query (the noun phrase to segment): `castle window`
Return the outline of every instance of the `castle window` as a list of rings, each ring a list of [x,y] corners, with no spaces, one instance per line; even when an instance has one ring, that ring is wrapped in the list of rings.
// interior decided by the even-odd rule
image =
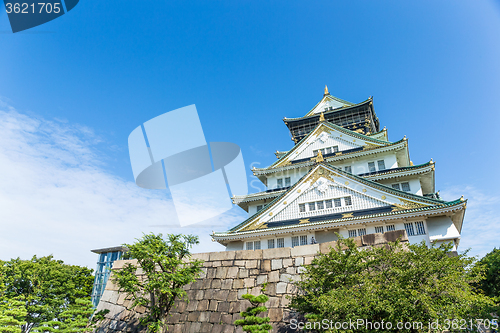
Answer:
[[[384,160],[380,160],[378,161],[377,161],[379,172],[380,170],[384,170],[386,169],[385,165],[385,161]]]
[[[269,249],[274,248],[275,248],[275,240],[273,239],[269,239],[268,242],[268,247]]]
[[[290,177],[286,177],[285,180],[285,187],[290,187],[291,185],[291,179]]]
[[[303,235],[301,236],[300,237],[300,245],[307,245],[307,235]]]
[[[344,168],[344,172],[345,171],[349,173],[352,173],[352,169],[351,166],[345,166]]]
[[[402,191],[408,192],[410,191],[410,187],[409,182],[405,182],[401,183],[401,185]]]
[[[376,172],[375,163],[373,162],[368,162],[369,173],[370,172]]]
[[[283,179],[281,178],[279,179],[277,179],[277,188],[282,188],[283,186]]]
[[[362,229],[358,229],[358,234],[359,236],[363,236],[366,235],[366,229],[364,228]]]
[[[325,204],[327,209],[330,208],[332,208],[332,201],[331,199],[329,200],[325,200]]]
[[[398,184],[393,184],[391,185],[393,189],[400,190],[400,185]]]
[[[314,211],[316,209],[315,206],[315,202],[311,202],[310,204],[309,202],[309,211]]]
[[[332,147],[333,152],[335,153],[339,152],[339,150],[338,146],[333,146],[335,147]]]
[[[253,250],[253,242],[247,242],[246,245],[246,250]]]
[[[346,206],[348,206],[352,205],[352,202],[351,197],[344,197],[344,201]]]
[[[347,231],[349,232],[349,238],[352,238],[357,236],[356,230],[351,230]]]
[[[383,226],[376,226],[375,229],[375,233],[384,233],[383,228]]]
[[[329,147],[325,149],[325,154],[331,154],[332,150],[332,147]]]
[[[257,212],[260,212],[258,211],[262,210],[263,206],[264,205],[257,205]]]
[[[415,232],[414,228],[413,223],[409,222],[411,223],[404,223],[405,229],[409,237],[410,236],[414,236],[415,234]]]
[[[387,225],[386,228],[387,231],[395,231],[395,225]]]
[[[417,221],[419,222],[415,222],[416,230],[417,230],[416,234],[419,235],[423,235],[427,232],[425,232],[424,222],[422,221]]]
[[[305,204],[299,204],[299,212],[304,212],[306,211]]]
[[[297,236],[293,236],[292,239],[292,247],[300,246],[299,245],[299,237]]]
[[[255,241],[254,244],[254,249],[256,250],[261,249],[261,241]]]
[[[277,248],[284,248],[284,238],[278,238],[277,241]]]
[[[317,204],[317,208],[318,210],[323,209],[324,209],[324,202],[322,201],[318,201]]]

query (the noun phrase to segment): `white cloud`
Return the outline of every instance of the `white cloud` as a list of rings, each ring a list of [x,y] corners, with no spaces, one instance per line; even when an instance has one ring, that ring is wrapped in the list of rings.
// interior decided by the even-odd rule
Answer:
[[[68,263],[83,265],[94,268],[97,256],[89,251],[93,249],[113,246],[132,242],[144,232],[181,233],[192,233],[200,236],[200,245],[195,248],[194,252],[204,252],[222,250],[222,246],[210,241],[209,233],[214,229],[222,230],[242,220],[243,215],[237,207],[216,219],[204,222],[205,227],[177,228],[175,210],[165,191],[145,190],[106,171],[104,154],[96,147],[102,140],[88,127],[21,114],[0,99],[0,259],[7,260],[18,256],[25,259],[35,255],[52,255]]]
[[[478,189],[472,186],[457,186],[441,191],[441,196],[446,200],[454,200],[463,195],[468,201],[463,225],[459,250],[463,251],[470,248],[469,255],[482,257],[489,252],[495,247],[500,247],[500,227],[500,213],[498,208],[500,205],[500,196],[485,193]]]

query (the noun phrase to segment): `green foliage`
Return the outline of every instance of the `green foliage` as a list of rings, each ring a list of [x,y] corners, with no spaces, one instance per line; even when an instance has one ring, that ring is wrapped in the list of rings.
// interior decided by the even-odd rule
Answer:
[[[485,271],[485,279],[479,282],[478,285],[485,293],[487,296],[494,297],[500,300],[500,249],[496,249],[489,253],[478,262],[478,265],[481,265]]]
[[[137,266],[128,263],[120,270],[114,272],[113,281],[124,292],[131,296],[133,301],[130,307],[142,306],[147,309],[146,316],[141,319],[141,324],[147,326],[149,332],[159,332],[165,325],[166,318],[176,299],[186,299],[186,292],[182,287],[195,281],[201,271],[202,261],[198,260],[190,260],[190,250],[193,245],[198,243],[198,237],[189,235],[178,235],[168,234],[166,241],[162,235],[146,234],[134,244],[123,244],[129,249],[128,256],[136,259],[146,278],[141,278],[136,275]]]
[[[269,317],[259,317],[258,315],[263,312],[267,311],[267,307],[260,305],[267,302],[270,298],[265,294],[266,283],[264,283],[261,289],[262,295],[254,296],[250,294],[246,294],[242,295],[243,298],[249,300],[252,305],[246,309],[246,311],[240,313],[243,319],[236,320],[234,324],[238,326],[242,326],[243,331],[247,332],[256,333],[268,333],[272,327],[269,323],[270,319]]]
[[[4,316],[14,307],[18,308],[18,313],[11,317],[18,321],[17,327],[24,333],[43,323],[63,320],[62,315],[81,298],[90,298],[93,281],[92,270],[85,267],[67,265],[59,260],[54,260],[52,256],[39,258],[35,256],[30,260],[14,259],[0,263],[0,302]]]
[[[466,253],[455,256],[450,255],[451,245],[442,245],[436,248],[428,248],[424,243],[416,245],[404,245],[398,242],[382,247],[365,250],[359,250],[351,239],[340,239],[335,248],[328,253],[319,255],[311,264],[305,267],[302,280],[296,283],[300,292],[292,298],[290,306],[304,314],[310,323],[322,323],[325,319],[334,323],[362,320],[373,322],[390,322],[395,326],[400,322],[422,322],[423,328],[400,329],[399,332],[428,332],[428,323],[437,321],[446,327],[446,319],[468,320],[491,318],[488,312],[493,304],[492,299],[477,292],[473,285],[481,280],[482,272],[474,263],[476,259],[467,257]],[[384,332],[384,330],[376,330],[366,326],[357,327],[356,332]],[[337,332],[333,329],[327,328],[324,332]],[[353,332],[348,329],[343,332]]]
[[[61,313],[59,322],[54,320],[47,322],[43,322],[32,330],[36,332],[47,333],[90,333],[95,329],[99,321],[103,319],[104,315],[110,310],[104,310],[94,314],[94,308],[89,298],[77,298],[74,303],[68,305],[67,309]]]

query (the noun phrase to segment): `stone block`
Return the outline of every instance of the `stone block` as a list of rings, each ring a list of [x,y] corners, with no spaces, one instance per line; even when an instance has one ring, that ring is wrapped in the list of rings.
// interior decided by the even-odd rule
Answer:
[[[276,283],[268,283],[268,284],[266,288],[266,294],[270,296],[275,296],[276,294]]]
[[[235,260],[234,263],[235,266],[245,266],[246,260]]]
[[[306,265],[310,265],[315,257],[311,256],[306,257],[304,258],[305,264]]]
[[[218,312],[222,313],[229,312],[230,304],[230,302],[224,301],[220,302],[219,301],[218,308]]]
[[[189,312],[196,311],[198,305],[198,301],[196,300],[191,299],[188,304],[187,307],[187,311]]]
[[[222,280],[221,290],[222,289],[231,289],[232,287],[233,279],[226,279]]]
[[[210,253],[195,253],[191,254],[191,259],[193,259],[205,261],[209,261],[210,259]]]
[[[313,244],[309,245],[298,246],[291,248],[291,256],[293,257],[306,256],[316,255],[319,251],[320,249],[319,245],[321,244]]]
[[[239,268],[238,277],[241,278],[247,278],[249,276],[249,272],[248,269],[241,268],[240,270]]]
[[[247,289],[243,288],[244,289],[239,289],[237,292],[238,299],[242,299],[242,295],[247,294]]]
[[[232,324],[232,315],[230,314],[222,314],[221,317],[221,322],[224,324]]]
[[[192,322],[190,328],[188,332],[191,333],[199,333],[201,328],[201,323],[199,322],[194,322],[193,324]]]
[[[200,333],[211,333],[213,328],[213,324],[205,322],[201,324]]]
[[[203,267],[202,266],[201,271],[199,277],[199,279],[205,279],[207,274],[207,268]]]
[[[199,301],[197,307],[197,311],[208,311],[209,305],[209,301],[208,299],[204,299]]]
[[[408,238],[405,230],[394,230],[396,231],[391,231],[384,233],[385,242],[394,242],[398,240],[398,239],[402,241],[403,242],[408,241]]]
[[[286,293],[287,289],[287,287],[288,283],[284,282],[280,282],[276,284],[276,294],[282,294]]]
[[[239,250],[241,251],[237,251],[235,259],[240,260],[260,259],[262,259],[262,256],[263,250]]]
[[[306,270],[307,269],[303,266],[299,267],[297,267],[297,273],[300,274],[304,273]]]
[[[211,285],[213,280],[211,279],[205,279],[204,278],[203,283],[202,289],[207,289],[211,288]]]
[[[256,284],[259,285],[263,284],[263,283],[267,282],[268,278],[268,277],[267,273],[266,275],[261,275],[257,276],[256,280]]]
[[[230,302],[229,308],[228,312],[231,313],[240,312],[240,302],[236,301],[232,302]]]
[[[374,234],[369,234],[361,236],[363,246],[372,246],[378,244],[382,244],[386,242],[385,239],[384,234],[380,233],[376,233]]]
[[[211,299],[209,305],[209,311],[217,311],[218,301],[213,299]]]
[[[219,259],[218,261],[213,261],[212,263],[212,267],[218,267],[222,265],[222,263]]]
[[[196,292],[195,299],[198,300],[202,300],[204,297],[204,290],[197,290]]]
[[[286,258],[290,257],[290,247],[284,247],[286,248],[282,248],[266,249],[262,250],[263,259],[271,259],[282,258]]]
[[[204,299],[209,299],[207,300],[213,299],[213,297],[215,290],[213,289],[206,289],[204,295]]]
[[[243,319],[243,316],[242,318],[239,312],[235,312],[234,314],[233,312],[233,320],[232,318],[233,323],[237,320]],[[235,332],[239,332],[238,330]]]
[[[249,275],[251,276],[255,276],[260,274],[260,270],[255,268],[249,270]]]
[[[304,263],[304,258],[302,257],[298,257],[296,258],[295,259],[295,266],[302,266]]]
[[[212,312],[210,313],[210,317],[209,321],[212,323],[214,323],[219,324],[220,322],[221,313],[219,312]]]
[[[212,328],[212,333],[222,333],[223,327],[224,326],[219,323],[215,324],[214,325]]]
[[[257,268],[257,264],[258,260],[247,260],[245,264],[245,267],[248,269],[253,268]]]
[[[269,308],[269,313],[268,315],[270,319],[271,322],[277,322],[282,321],[283,317],[283,309],[281,308],[271,308],[270,310]]]
[[[228,295],[227,300],[228,301],[236,301],[238,300],[237,291],[235,290],[231,290]]]
[[[198,312],[190,312],[188,315],[188,321],[193,322],[194,322],[198,321],[200,313]]]
[[[285,267],[285,268],[293,265],[293,259],[291,258],[287,258],[283,259],[283,267]]]
[[[211,281],[213,282],[212,283],[211,288],[214,289],[220,289],[222,284],[222,281],[219,279],[215,279]]]
[[[281,259],[275,259],[271,260],[271,268],[274,272],[274,270],[278,270],[282,268],[283,266],[283,260]]]
[[[232,266],[234,265],[234,261],[232,260],[226,260],[221,262],[222,264],[222,266],[228,266],[226,267]]]
[[[236,251],[222,251],[218,252],[213,252],[209,253],[210,257],[210,261],[216,261],[229,260],[233,260],[235,259]]]
[[[268,308],[272,308],[279,307],[280,303],[280,298],[278,297],[269,297],[269,301],[265,304]]]
[[[111,304],[116,304],[118,300],[120,295],[118,291],[106,290],[105,290],[102,295],[100,300],[106,302],[113,303]]]
[[[174,324],[179,323],[180,318],[180,314],[178,313],[172,313],[171,315],[167,316],[167,321],[168,323],[172,323]]]
[[[280,275],[280,281],[283,282],[291,282],[292,280],[292,275],[284,273]]]
[[[185,311],[187,307],[187,303],[183,301],[179,301],[179,302],[175,304],[175,310],[179,312],[180,313],[181,313]]]
[[[119,305],[123,305],[127,296],[127,294],[125,293],[120,293],[118,299],[116,303]]]
[[[287,294],[295,294],[297,291],[297,287],[293,284],[291,283],[287,285]]]
[[[267,272],[271,271],[271,260],[267,259],[268,260],[262,260],[261,263],[261,269],[263,272]]]
[[[221,267],[217,267],[216,274],[216,278],[221,279],[222,279],[226,278],[228,270],[228,267],[220,266]]]
[[[216,268],[208,268],[207,271],[206,279],[211,279],[215,278],[216,274]]]
[[[226,301],[227,297],[229,293],[229,290],[219,290],[214,293],[214,297],[216,300],[225,301]]]
[[[221,333],[234,333],[235,329],[234,325],[230,324],[225,324],[227,325],[224,325]],[[229,314],[228,316],[230,316]]]
[[[254,287],[255,285],[255,278],[245,278],[244,281],[244,287],[247,288]]]
[[[232,266],[234,267],[229,267],[227,273],[227,278],[233,278],[231,279],[237,278],[238,270],[239,272],[239,267]]]
[[[291,275],[295,275],[296,273],[296,267],[292,266],[291,267],[287,267],[286,269],[286,273]]]
[[[203,263],[203,267],[212,267],[213,263],[214,262],[206,261]]]
[[[210,312],[206,311],[202,312],[200,312],[198,320],[201,322],[208,322],[210,318]]]
[[[268,281],[271,282],[278,282],[279,280],[279,271],[275,270],[277,271],[273,271],[268,274]]]
[[[237,279],[233,280],[233,289],[236,289],[243,288],[244,284],[244,280],[242,279]]]

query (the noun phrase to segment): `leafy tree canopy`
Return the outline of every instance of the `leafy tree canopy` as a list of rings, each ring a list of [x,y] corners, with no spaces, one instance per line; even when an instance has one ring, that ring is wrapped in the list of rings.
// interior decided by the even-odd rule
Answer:
[[[69,305],[74,304],[79,298],[90,298],[93,280],[92,270],[85,267],[64,264],[62,260],[54,260],[52,256],[42,257],[35,256],[30,260],[13,259],[9,261],[0,261],[0,302],[4,308],[4,316],[14,304],[26,315],[18,314],[14,316],[10,315],[20,322],[21,332],[26,333],[43,322],[58,321],[63,321],[62,314],[67,310]]]
[[[485,279],[479,282],[479,286],[485,293],[487,296],[494,297],[500,300],[500,249],[495,249],[480,260],[478,264],[483,266],[483,268],[485,271]]]
[[[147,309],[146,316],[141,319],[141,324],[146,325],[150,332],[158,332],[165,326],[166,318],[176,299],[186,299],[186,292],[182,287],[195,281],[201,271],[202,261],[198,260],[191,260],[190,250],[193,245],[198,243],[198,237],[190,235],[180,235],[168,234],[165,240],[162,234],[146,234],[134,244],[123,244],[129,249],[128,256],[137,260],[138,266],[142,269],[145,279],[140,278],[136,275],[137,267],[129,263],[125,264],[123,268],[113,273],[113,282],[118,285],[121,291],[125,292],[132,297],[133,301],[130,307],[142,306]]]
[[[409,245],[397,242],[381,247],[364,250],[359,250],[351,239],[340,239],[337,244],[329,253],[319,255],[310,265],[306,266],[302,279],[297,283],[300,293],[292,298],[290,306],[306,315],[310,325],[316,323],[319,331],[330,332],[342,331],[347,332],[425,332],[438,330],[450,326],[450,331],[458,331],[451,320],[461,324],[470,320],[490,318],[489,311],[494,304],[490,298],[475,290],[474,284],[482,279],[481,269],[474,265],[475,259],[464,254],[450,255],[452,245],[448,244],[429,249],[425,244]],[[334,323],[357,322],[362,319],[365,325],[342,327],[335,327]],[[386,330],[372,326],[376,322],[390,322],[393,328]],[[398,323],[410,323],[411,327],[394,330]],[[441,325],[437,330],[436,323]]]

